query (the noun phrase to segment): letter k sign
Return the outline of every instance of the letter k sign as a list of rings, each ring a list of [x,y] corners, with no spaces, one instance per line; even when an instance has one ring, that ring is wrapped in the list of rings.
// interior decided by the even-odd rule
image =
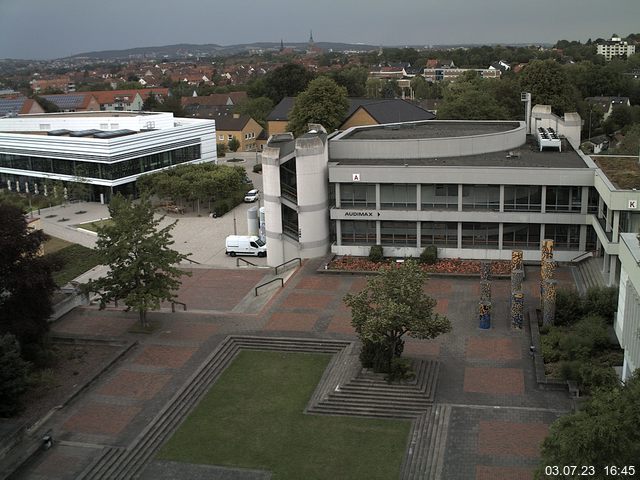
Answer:
[[[633,209],[637,209],[637,200],[629,200],[628,203],[628,208]]]

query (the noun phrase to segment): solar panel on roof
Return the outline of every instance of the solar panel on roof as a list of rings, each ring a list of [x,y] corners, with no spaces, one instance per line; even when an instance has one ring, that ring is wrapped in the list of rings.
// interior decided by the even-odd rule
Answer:
[[[14,112],[19,112],[24,104],[25,100],[23,97],[18,99],[0,99],[0,115],[5,115]]]
[[[69,133],[70,138],[71,137],[87,137],[95,135],[97,133],[102,132],[101,130],[93,129],[90,130],[74,131],[73,131]]]
[[[102,131],[94,135],[94,138],[107,139],[130,135],[136,133],[135,131],[126,129],[118,129],[120,130],[106,131]]]
[[[81,106],[84,99],[84,95],[68,95],[60,96],[54,95],[48,96],[46,95],[41,97],[55,104],[60,108],[65,109],[76,108]]]

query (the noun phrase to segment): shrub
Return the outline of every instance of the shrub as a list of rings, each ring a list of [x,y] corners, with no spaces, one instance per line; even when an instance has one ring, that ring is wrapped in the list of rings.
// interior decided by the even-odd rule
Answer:
[[[384,258],[383,253],[383,249],[381,245],[373,245],[370,249],[369,256],[369,260],[373,262],[379,262],[383,261]]]
[[[413,372],[411,360],[404,358],[396,358],[398,357],[392,359],[389,371],[386,377],[387,382],[391,382],[405,380],[410,380],[415,377],[415,373]]]
[[[420,255],[420,263],[429,264],[435,264],[437,260],[438,256],[438,251],[436,245],[430,245],[423,249]]]
[[[615,371],[610,367],[592,363],[591,362],[581,363],[578,370],[579,377],[578,382],[581,388],[586,390],[589,392],[596,388],[612,388],[619,384],[619,380]]]
[[[20,349],[18,342],[14,336],[9,333],[0,337],[0,417],[6,417],[14,415],[20,411],[22,406],[20,400],[21,397],[28,387],[29,363],[22,359]]]
[[[606,348],[609,344],[609,338],[606,323],[601,317],[595,316],[588,316],[576,323],[572,331],[564,333],[558,341],[557,347],[560,351],[560,356],[563,359],[576,360],[589,360],[596,353]]]
[[[618,291],[616,287],[592,287],[587,290],[586,297],[584,301],[584,313],[589,314],[597,315],[605,319],[609,324],[613,323],[614,316],[617,309]]]
[[[548,363],[556,362],[563,359],[563,351],[559,348],[559,344],[563,336],[563,332],[559,329],[555,327],[551,327],[546,335],[541,335],[541,348],[544,361]]]
[[[560,289],[557,291],[556,302],[555,325],[572,325],[583,315],[583,300],[575,290]]]
[[[262,164],[255,164],[252,168],[253,172],[256,173],[261,173],[262,171]]]
[[[217,143],[217,156],[221,158],[225,157],[226,154],[228,150],[226,143]]]

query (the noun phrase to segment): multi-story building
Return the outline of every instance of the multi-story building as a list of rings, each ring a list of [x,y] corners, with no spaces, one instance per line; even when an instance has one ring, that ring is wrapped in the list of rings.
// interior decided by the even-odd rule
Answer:
[[[628,57],[635,53],[635,45],[631,44],[625,41],[615,34],[610,38],[612,39],[597,44],[597,54],[604,56],[606,61],[608,61],[615,57],[619,57],[623,56]]]
[[[116,192],[135,194],[135,181],[143,174],[154,172],[180,164],[216,161],[216,133],[214,121],[173,117],[172,113],[128,112],[77,112],[25,115],[0,119],[0,187],[22,192],[43,193],[52,181],[85,183],[91,186],[91,198],[106,201]]]
[[[622,381],[630,377],[632,372],[640,367],[640,260],[640,244],[637,233],[621,233],[619,247],[619,254],[621,265],[619,288],[618,307],[614,327],[620,345],[624,350],[624,361],[622,371]]]

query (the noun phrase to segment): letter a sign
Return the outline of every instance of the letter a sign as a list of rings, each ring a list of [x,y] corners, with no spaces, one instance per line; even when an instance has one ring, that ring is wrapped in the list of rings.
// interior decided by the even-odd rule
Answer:
[[[352,174],[352,181],[355,182],[359,182],[360,180],[360,175],[359,173],[356,173]]]

